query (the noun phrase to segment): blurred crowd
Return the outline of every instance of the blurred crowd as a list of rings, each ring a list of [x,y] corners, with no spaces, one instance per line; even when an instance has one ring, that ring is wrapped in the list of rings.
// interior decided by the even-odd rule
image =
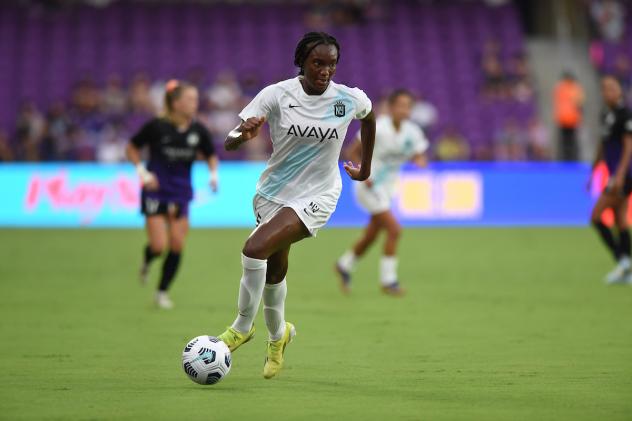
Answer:
[[[145,74],[139,73],[133,77],[129,84],[125,85],[120,77],[112,75],[103,87],[88,79],[80,81],[73,89],[68,102],[56,101],[43,111],[29,100],[21,105],[15,126],[15,133],[11,136],[5,131],[0,131],[0,159],[4,161],[18,160],[27,161],[80,161],[119,162],[125,159],[124,152],[126,144],[135,131],[147,120],[163,112],[164,80],[150,80]],[[221,146],[226,133],[238,124],[238,112],[260,88],[260,82],[254,77],[247,76],[239,82],[231,72],[223,72],[208,87],[203,84],[201,71],[191,71],[188,79],[200,88],[200,107],[198,119],[207,126],[213,135],[219,153],[223,152]],[[251,142],[239,155],[231,154],[231,159],[265,159],[268,145],[262,142]]]
[[[89,79],[79,81],[73,89],[68,102],[56,101],[43,110],[28,100],[21,105],[13,134],[0,129],[0,161],[96,161],[106,163],[125,161],[125,145],[136,130],[147,120],[163,111],[164,80],[151,80],[146,74],[138,73],[126,85],[118,75],[112,75],[102,87]],[[489,142],[490,148],[483,150],[473,150],[466,135],[453,125],[442,125],[438,130],[439,110],[431,103],[419,95],[410,118],[429,134],[432,143],[431,158],[442,161],[471,160],[550,160],[549,136],[544,126],[535,119],[526,122],[510,117]],[[238,153],[225,153],[222,145],[226,134],[239,123],[238,113],[262,87],[261,81],[254,75],[246,75],[240,80],[230,71],[223,72],[210,84],[204,83],[203,72],[199,69],[190,71],[187,79],[198,87],[200,94],[200,106],[198,118],[211,132],[221,159],[265,160],[271,149],[270,141],[250,142]],[[483,73],[482,96],[492,101],[509,97],[519,100],[524,93],[518,94],[522,89],[532,91],[523,58],[519,58],[514,64],[522,76],[505,77],[490,84],[487,75]],[[386,100],[376,102],[378,112],[386,112]],[[269,138],[268,133],[263,133],[262,138]],[[521,84],[530,85],[519,89]]]

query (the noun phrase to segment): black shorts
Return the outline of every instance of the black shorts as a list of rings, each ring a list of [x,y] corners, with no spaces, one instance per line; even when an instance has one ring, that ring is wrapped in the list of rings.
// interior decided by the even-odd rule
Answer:
[[[627,177],[624,182],[624,184],[622,196],[627,197],[632,193],[632,179],[631,177]],[[611,183],[615,180],[611,177],[608,183],[604,189],[604,193],[611,193],[612,189],[612,185]]]
[[[189,207],[189,202],[170,201],[166,201],[158,199],[159,198],[149,197],[144,191],[141,195],[141,213],[146,216],[162,215],[175,217],[177,219],[185,217],[188,217]]]

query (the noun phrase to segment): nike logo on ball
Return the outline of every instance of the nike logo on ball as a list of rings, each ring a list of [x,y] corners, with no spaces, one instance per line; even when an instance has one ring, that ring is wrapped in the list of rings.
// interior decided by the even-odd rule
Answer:
[[[292,108],[301,107],[301,105],[297,105],[289,104],[289,108],[292,109]]]

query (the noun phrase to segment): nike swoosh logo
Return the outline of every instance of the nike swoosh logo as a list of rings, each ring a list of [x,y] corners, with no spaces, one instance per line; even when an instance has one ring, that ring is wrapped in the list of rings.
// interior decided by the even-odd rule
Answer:
[[[294,105],[290,104],[289,107],[290,109],[298,107],[301,107],[301,105]]]

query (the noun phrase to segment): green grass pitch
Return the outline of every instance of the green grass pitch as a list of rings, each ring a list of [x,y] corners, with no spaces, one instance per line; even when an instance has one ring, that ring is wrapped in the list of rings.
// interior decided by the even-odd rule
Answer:
[[[135,279],[145,235],[139,230],[0,230],[0,420],[73,420],[154,419],[257,420],[313,419],[337,420],[628,420],[632,419],[632,286],[606,287],[600,280],[612,264],[594,233],[585,229],[406,229],[400,249],[400,276],[409,293],[403,300],[380,295],[377,282],[377,247],[361,262],[355,276],[353,296],[341,296],[331,270],[334,259],[357,237],[359,230],[326,229],[317,237],[293,246],[288,277],[287,319],[296,324],[298,335],[286,352],[286,367],[278,379],[266,380],[261,377],[267,331],[261,313],[256,320],[258,336],[234,354],[231,374],[214,387],[201,387],[187,379],[180,365],[181,351],[187,340],[201,334],[218,334],[234,319],[240,271],[239,252],[248,230],[192,230],[172,293],[177,308],[168,313],[152,307],[153,286],[141,287]],[[152,266],[152,280],[156,281],[161,263]]]

